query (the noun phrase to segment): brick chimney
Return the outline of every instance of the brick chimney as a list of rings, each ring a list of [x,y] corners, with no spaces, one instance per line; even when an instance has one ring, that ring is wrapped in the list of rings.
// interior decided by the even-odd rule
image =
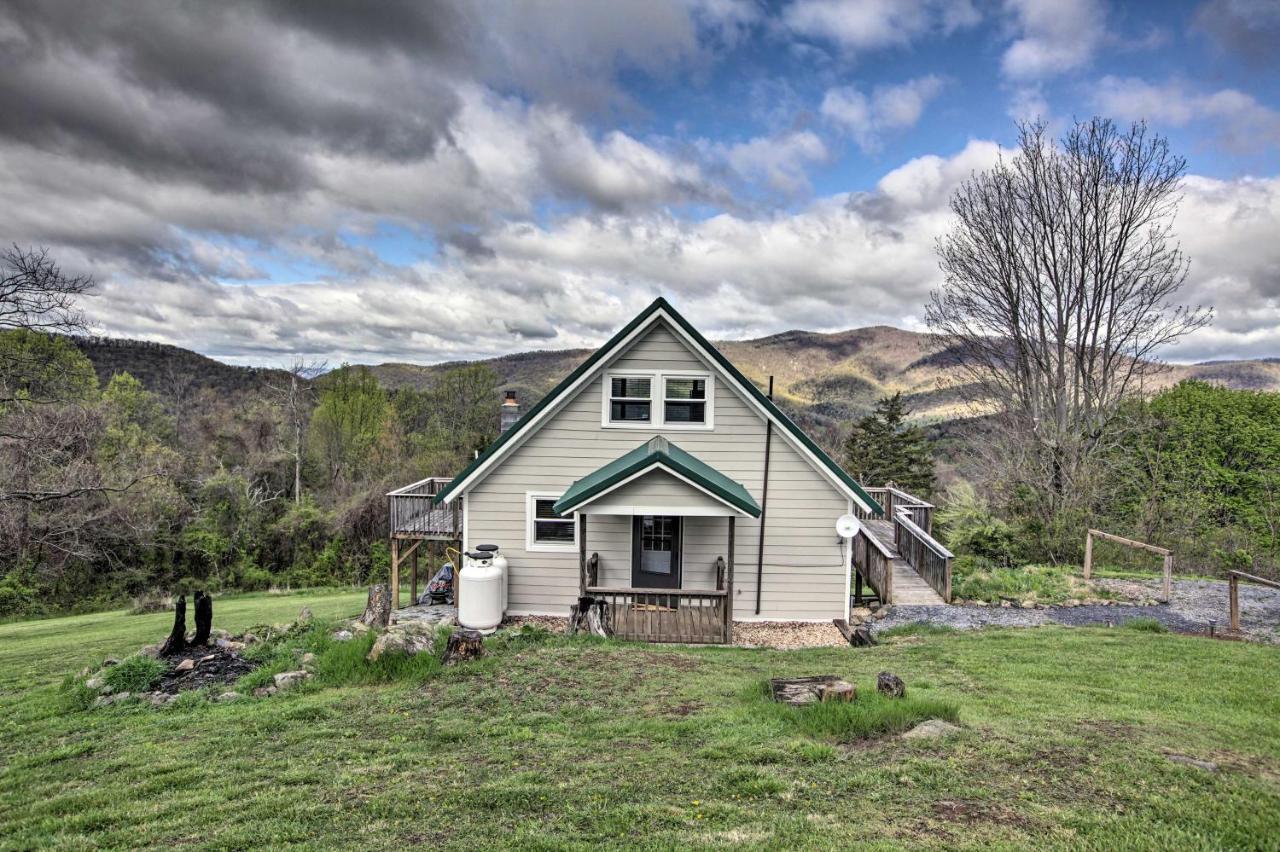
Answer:
[[[504,433],[519,419],[520,413],[520,408],[517,400],[516,393],[513,389],[505,391],[503,402],[500,409],[500,433]]]

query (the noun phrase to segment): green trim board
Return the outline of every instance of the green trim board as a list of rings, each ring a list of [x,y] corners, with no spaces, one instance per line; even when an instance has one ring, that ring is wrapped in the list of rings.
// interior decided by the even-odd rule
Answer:
[[[658,297],[541,399],[439,492],[434,500],[441,502],[450,496],[477,470],[506,446],[546,409],[558,401],[562,394],[586,374],[594,370],[617,346],[656,313],[662,311],[710,357],[720,369],[740,385],[767,414],[808,451],[839,481],[856,494],[874,514],[883,514],[883,507],[865,491],[861,485],[837,464],[770,399],[662,297]]]
[[[660,468],[684,478],[727,505],[754,518],[760,517],[761,508],[745,487],[663,437],[657,435],[643,444],[576,481],[552,507],[558,515],[566,515],[617,486],[650,470]]]

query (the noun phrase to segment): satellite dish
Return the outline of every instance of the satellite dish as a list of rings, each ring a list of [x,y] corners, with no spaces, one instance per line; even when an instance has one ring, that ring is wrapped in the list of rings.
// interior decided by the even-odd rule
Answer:
[[[835,526],[838,535],[843,538],[850,539],[854,537],[859,533],[861,526],[859,519],[854,514],[846,514],[837,519]]]

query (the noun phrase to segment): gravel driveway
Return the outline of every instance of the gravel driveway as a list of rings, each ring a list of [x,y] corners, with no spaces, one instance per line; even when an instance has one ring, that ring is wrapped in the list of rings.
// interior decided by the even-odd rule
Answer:
[[[869,623],[875,633],[891,627],[920,622],[949,626],[964,630],[990,626],[1029,627],[1051,624],[1074,626],[1120,625],[1134,618],[1154,618],[1176,632],[1206,633],[1211,619],[1216,621],[1216,631],[1225,631],[1229,625],[1228,587],[1226,581],[1174,580],[1172,601],[1168,605],[1148,606],[1125,605],[1038,609],[962,606],[893,606],[885,618]],[[1241,583],[1240,588],[1241,627],[1243,635],[1258,641],[1280,643],[1280,591]],[[1158,597],[1161,589],[1160,581],[1135,581],[1102,579],[1093,581],[1132,597]]]

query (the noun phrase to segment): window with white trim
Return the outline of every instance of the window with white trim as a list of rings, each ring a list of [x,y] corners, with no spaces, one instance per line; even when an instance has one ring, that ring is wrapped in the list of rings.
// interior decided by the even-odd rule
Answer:
[[[707,393],[707,379],[699,377],[663,377],[663,422],[670,425],[680,424],[701,425],[706,424]]]
[[[630,371],[604,374],[602,390],[602,426],[617,428],[652,429],[710,429],[713,421],[713,380],[710,372],[660,371]]]
[[[652,378],[648,376],[613,375],[609,377],[609,421],[619,423],[649,423],[652,418]]]
[[[531,493],[527,497],[527,548],[533,550],[573,550],[576,546],[576,523],[574,514],[563,516],[556,514],[553,507],[560,495]]]

